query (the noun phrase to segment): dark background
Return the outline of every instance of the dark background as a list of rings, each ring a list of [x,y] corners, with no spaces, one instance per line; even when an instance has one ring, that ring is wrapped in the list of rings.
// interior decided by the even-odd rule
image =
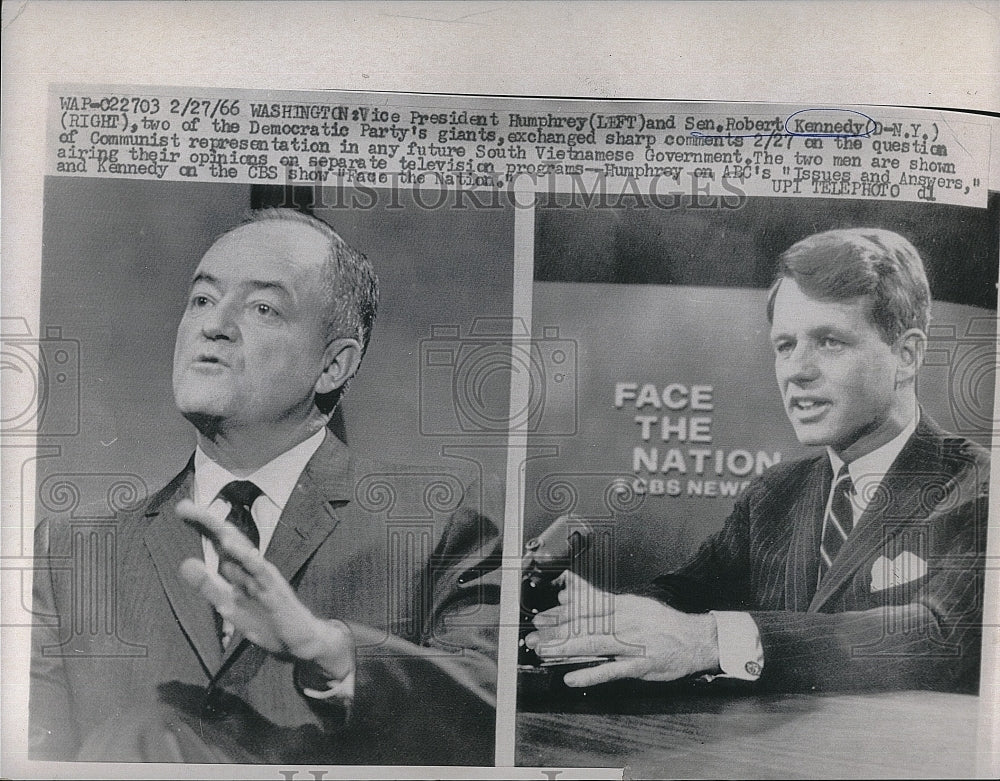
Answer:
[[[541,209],[537,215],[535,275],[536,281],[599,282],[721,286],[726,287],[768,287],[773,282],[778,255],[797,241],[816,232],[838,228],[871,227],[888,228],[906,237],[921,253],[935,299],[996,309],[996,277],[997,248],[1000,243],[1000,194],[992,193],[986,209],[934,204],[802,198],[748,198],[739,209],[681,207],[675,210],[630,206],[600,209]]]

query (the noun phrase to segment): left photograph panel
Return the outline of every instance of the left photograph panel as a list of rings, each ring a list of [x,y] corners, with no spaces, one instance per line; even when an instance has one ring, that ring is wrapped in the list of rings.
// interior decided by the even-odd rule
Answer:
[[[46,179],[39,332],[4,335],[5,356],[32,341],[24,373],[24,421],[5,420],[5,435],[37,432],[30,694],[30,757],[39,760],[351,765],[493,765],[506,428],[481,423],[505,420],[509,408],[514,208],[458,209],[387,190],[51,177]]]

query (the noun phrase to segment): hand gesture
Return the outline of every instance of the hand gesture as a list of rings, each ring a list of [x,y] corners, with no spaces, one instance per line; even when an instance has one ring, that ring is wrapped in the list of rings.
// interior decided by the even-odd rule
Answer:
[[[300,601],[292,588],[272,563],[232,524],[216,519],[189,500],[183,500],[177,504],[177,513],[211,539],[219,554],[219,572],[209,571],[203,560],[190,558],[182,562],[180,571],[184,579],[215,607],[217,612],[254,643],[275,654],[318,663],[332,680],[343,681],[354,674],[355,666],[354,642],[349,628],[340,621],[319,619]]]

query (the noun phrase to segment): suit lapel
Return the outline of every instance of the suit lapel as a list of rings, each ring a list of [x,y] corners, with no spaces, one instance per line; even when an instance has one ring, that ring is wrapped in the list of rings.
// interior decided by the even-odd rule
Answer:
[[[922,421],[895,461],[840,551],[816,592],[810,610],[817,611],[851,581],[858,569],[885,550],[894,533],[902,526],[925,520],[933,509],[922,491],[930,475],[941,475],[940,438],[936,436],[932,423]]]
[[[192,645],[208,675],[213,675],[218,669],[221,662],[221,650],[215,624],[214,611],[211,605],[183,580],[180,574],[180,565],[187,558],[204,558],[200,534],[175,514],[174,507],[180,499],[190,497],[193,472],[193,459],[184,471],[151,502],[146,512],[149,522],[144,537],[144,544],[149,552],[162,587],[174,613],[188,641]]]
[[[789,516],[794,524],[785,581],[786,609],[799,612],[807,611],[815,591],[818,575],[818,555],[825,504],[832,480],[832,470],[827,457],[818,458],[807,475],[798,498],[791,509]]]
[[[329,432],[324,441],[307,464],[289,498],[265,553],[265,558],[272,562],[285,580],[293,584],[301,568],[334,530],[340,521],[334,508],[348,502],[353,496],[354,482],[351,476],[351,460],[348,448]],[[248,644],[241,632],[235,632],[223,659],[223,668],[228,667],[232,659],[241,653]]]

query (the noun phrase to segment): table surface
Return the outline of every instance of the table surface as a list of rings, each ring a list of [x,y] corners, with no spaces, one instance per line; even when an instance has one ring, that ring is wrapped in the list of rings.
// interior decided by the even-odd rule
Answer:
[[[742,778],[857,777],[862,778],[971,777],[975,772],[978,696],[911,691],[858,694],[749,694],[745,692],[663,689],[651,696],[633,691],[618,694],[523,703],[517,718],[517,765],[549,767],[623,767],[627,778]]]

